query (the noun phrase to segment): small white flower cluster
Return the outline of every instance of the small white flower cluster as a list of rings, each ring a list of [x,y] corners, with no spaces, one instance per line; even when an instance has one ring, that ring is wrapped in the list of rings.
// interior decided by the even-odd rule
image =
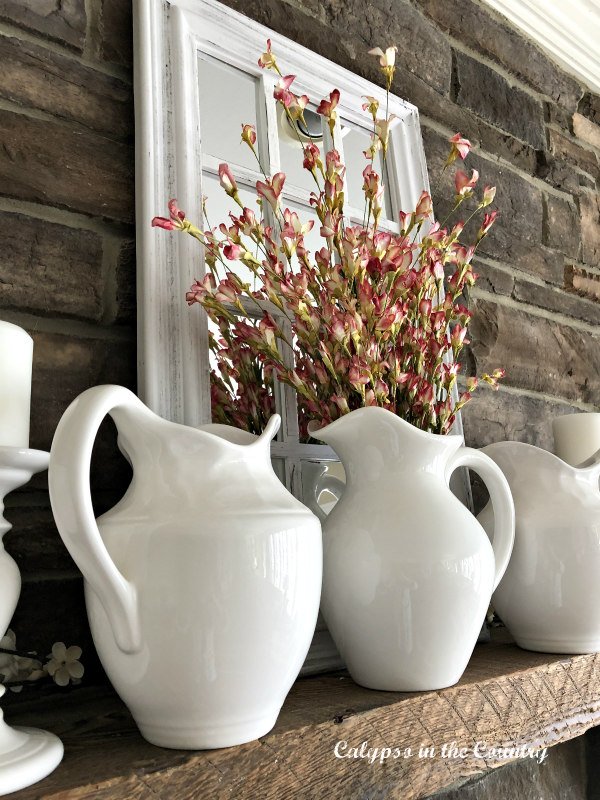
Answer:
[[[21,691],[24,683],[36,681],[49,675],[58,686],[64,687],[71,683],[76,684],[80,682],[85,669],[79,660],[83,651],[77,646],[66,647],[64,643],[60,642],[54,644],[45,664],[32,655],[22,655],[17,652],[15,634],[10,628],[0,642],[0,684],[7,684],[11,690],[16,692]]]
[[[14,684],[19,682],[34,681],[45,676],[45,672],[40,661],[34,658],[11,654],[4,652],[0,652],[0,683],[5,683]],[[16,650],[16,637],[14,632],[9,629],[6,634],[0,641],[0,650]],[[21,691],[22,685],[10,685],[11,691]]]
[[[79,683],[84,673],[84,668],[79,659],[82,654],[82,649],[78,646],[71,646],[67,648],[64,643],[58,642],[53,645],[52,652],[48,657],[50,659],[44,668],[48,674],[52,677],[56,684],[60,686],[67,686],[70,682],[74,683]]]

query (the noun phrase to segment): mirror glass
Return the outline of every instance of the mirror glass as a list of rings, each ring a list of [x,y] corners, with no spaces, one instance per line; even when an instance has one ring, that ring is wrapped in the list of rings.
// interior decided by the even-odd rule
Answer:
[[[362,173],[369,162],[365,156],[364,151],[371,146],[371,135],[366,129],[357,127],[344,122],[342,126],[342,133],[348,197],[349,205],[362,212],[365,204],[363,189],[363,178]],[[376,155],[373,167],[382,179],[385,187],[383,215],[388,219],[392,219],[389,184],[387,172],[384,168],[381,150]]]
[[[241,142],[242,125],[248,123],[256,127],[257,117],[257,79],[233,67],[203,54],[198,60],[200,90],[199,94],[202,146],[203,157],[207,155],[228,163],[257,169],[257,162],[251,151],[245,143]]]

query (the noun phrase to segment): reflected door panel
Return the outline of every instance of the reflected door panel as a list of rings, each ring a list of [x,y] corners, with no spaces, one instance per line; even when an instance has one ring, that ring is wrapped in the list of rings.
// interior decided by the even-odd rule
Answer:
[[[235,164],[254,170],[258,167],[251,150],[241,141],[242,124],[251,124],[257,126],[258,81],[252,76],[223,62],[205,56],[198,59],[199,93],[203,164],[205,161],[204,156],[212,156],[220,161],[227,161],[235,170]]]

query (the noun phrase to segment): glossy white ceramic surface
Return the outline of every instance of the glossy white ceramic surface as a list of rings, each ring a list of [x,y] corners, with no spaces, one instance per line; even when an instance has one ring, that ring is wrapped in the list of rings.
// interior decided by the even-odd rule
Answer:
[[[0,710],[0,796],[7,795],[33,785],[47,776],[58,766],[63,756],[63,745],[59,738],[53,734],[42,730],[21,727],[15,728],[9,727],[4,721]],[[0,697],[4,692],[4,687],[0,687]]]
[[[63,754],[63,744],[54,734],[31,728],[12,728],[6,724],[0,710],[0,795],[6,795],[34,784],[52,772],[61,761]],[[1,446],[0,451],[0,639],[4,636],[17,605],[21,586],[21,579],[17,565],[4,548],[2,538],[12,527],[3,517],[4,499],[7,494],[28,482],[33,474],[44,470],[48,467],[49,453],[17,447]],[[0,685],[0,698],[6,689]]]
[[[324,566],[322,609],[329,628],[355,682],[372,689],[403,691],[438,689],[456,683],[464,671],[479,634],[493,589],[506,569],[514,537],[514,512],[509,488],[500,470],[485,455],[464,446],[460,436],[440,436],[422,432],[385,409],[369,407],[358,410],[311,434],[333,447],[344,465],[347,484],[341,499],[323,522]],[[489,487],[498,515],[493,548],[477,520],[449,489],[450,474],[461,465],[475,468]]]
[[[86,580],[87,609],[94,640],[107,674],[133,715],[146,740],[165,747],[200,749],[230,746],[259,737],[270,730],[306,656],[316,624],[323,564],[320,522],[284,488],[272,470],[269,445],[281,422],[273,416],[261,438],[217,424],[196,430],[165,421],[150,411],[128,389],[104,385],[84,392],[67,410],[57,429],[52,448],[49,479],[52,504],[59,531]],[[101,420],[109,412],[119,431],[119,445],[133,466],[133,480],[123,499],[95,523],[89,491],[89,464],[92,445]]]
[[[31,387],[32,381],[33,339],[24,329],[4,320],[0,320],[0,385],[3,389],[0,393],[0,445],[8,447],[27,449],[29,444]]]
[[[581,466],[595,460],[600,457],[600,412],[582,412],[581,413],[567,414],[553,419],[554,452],[561,459],[572,466]]]
[[[503,471],[511,487],[516,509],[516,533],[514,550],[507,570],[493,597],[494,606],[519,645],[528,650],[562,653],[584,653],[600,651],[600,494],[599,489],[600,463],[584,469],[573,468],[549,452],[524,443],[504,442],[487,446],[484,451]],[[478,517],[488,531],[493,525],[493,513],[488,505]]]

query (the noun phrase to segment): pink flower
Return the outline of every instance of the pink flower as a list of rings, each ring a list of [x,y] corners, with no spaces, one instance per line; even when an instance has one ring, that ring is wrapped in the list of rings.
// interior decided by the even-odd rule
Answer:
[[[370,373],[367,365],[355,356],[352,360],[349,370],[348,380],[357,388],[370,382]]]
[[[185,213],[178,208],[177,202],[175,199],[171,199],[168,204],[169,213],[172,220],[181,221],[185,220]]]
[[[156,216],[153,218],[151,223],[152,227],[159,227],[166,230],[183,230],[185,227],[185,213],[178,208],[176,199],[171,199],[168,203],[170,218]]]
[[[285,223],[296,236],[302,236],[311,231],[314,225],[314,220],[309,220],[305,223],[302,223],[297,213],[286,208],[283,213]]]
[[[365,167],[363,171],[363,187],[362,187],[366,197],[373,198],[377,193],[379,189],[379,175],[375,172],[370,164]]]
[[[252,149],[256,143],[257,139],[256,130],[254,126],[250,124],[242,124],[242,133],[241,137],[242,141],[246,142]]]
[[[460,325],[456,325],[453,329],[450,337],[452,346],[455,352],[468,342],[466,338],[467,330],[466,328]]]
[[[399,211],[399,223],[401,231],[407,231],[410,225],[411,221],[412,214],[403,212],[404,211]]]
[[[334,320],[330,328],[330,332],[335,340],[340,343],[346,340],[347,336],[346,329],[342,320],[338,315]]]
[[[332,149],[326,153],[326,165],[328,173],[336,171],[343,167],[339,153],[336,149]]]
[[[330,265],[331,256],[329,250],[324,247],[319,250],[315,252],[314,256],[318,267],[324,273],[327,271]],[[334,273],[332,280],[335,278],[336,273]]]
[[[277,351],[276,333],[278,332],[278,328],[272,317],[266,312],[265,313],[259,324],[259,330],[267,346],[271,349]]]
[[[320,161],[320,152],[318,147],[314,143],[310,142],[304,145],[304,156],[303,167],[311,172],[315,170],[321,162]]]
[[[376,133],[371,134],[371,143],[369,147],[363,151],[364,157],[372,161],[373,161],[375,157],[381,148],[381,142]]]
[[[432,309],[432,300],[429,298],[423,298],[419,304],[419,313],[424,317],[429,317],[431,313]]]
[[[432,216],[433,210],[431,195],[425,191],[423,191],[417,203],[415,210],[415,218],[417,222],[427,219]]]
[[[396,118],[395,114],[391,114],[385,119],[380,119],[375,121],[375,129],[377,137],[384,153],[384,155],[387,151],[389,136],[389,132],[393,122]]]
[[[329,127],[332,137],[334,133],[337,114],[335,110],[339,102],[340,96],[339,90],[335,89],[330,93],[329,100],[322,99],[317,109],[317,113],[327,118]]]
[[[498,211],[494,211],[486,214],[485,215],[477,236],[477,241],[481,240],[488,232],[494,223],[498,215]]]
[[[387,68],[394,67],[396,54],[398,48],[395,45],[390,47],[386,48],[385,52],[379,47],[374,48],[369,51],[370,55],[378,56],[380,65],[383,68]]]
[[[221,163],[218,168],[218,172],[220,180],[220,186],[224,189],[228,196],[235,198],[238,193],[238,188],[234,177],[228,164],[224,163]]]
[[[322,99],[317,109],[317,114],[331,118],[332,115],[339,102],[340,96],[339,90],[335,89],[330,93],[329,100]]]
[[[489,205],[494,201],[496,193],[496,187],[485,186],[484,188],[483,197],[480,206],[485,207]]]
[[[386,331],[399,323],[402,317],[402,310],[396,306],[391,309],[380,317],[378,322],[376,324],[376,330],[381,331]]]
[[[458,197],[465,198],[472,196],[472,191],[478,180],[479,176],[478,170],[473,170],[470,179],[462,170],[457,170],[455,177],[455,181],[456,193]]]
[[[275,66],[276,62],[275,56],[271,53],[271,40],[267,38],[267,47],[266,51],[262,54],[258,60],[258,65],[262,68],[271,68]]]
[[[461,234],[464,228],[464,221],[459,221],[454,225],[447,238],[448,243],[454,243],[458,238]]]
[[[151,221],[152,227],[159,227],[171,231],[177,229],[178,226],[171,220],[164,217],[156,216]]]
[[[235,225],[239,233],[248,236],[255,232],[260,235],[262,230],[261,226],[258,222],[254,211],[246,207],[244,207],[239,217],[235,218]]]
[[[362,110],[366,111],[368,110],[372,117],[375,119],[379,108],[379,101],[375,98],[371,96],[364,96],[364,98],[367,102],[362,105]]]
[[[495,369],[491,375],[485,373],[482,377],[482,380],[486,383],[491,386],[492,389],[496,390],[499,388],[498,383],[499,380],[505,377],[506,373],[505,369],[499,368],[500,369]]]
[[[346,398],[342,396],[336,395],[332,395],[331,399],[335,404],[341,412],[343,414],[349,413],[350,409]]]
[[[323,223],[320,229],[320,235],[324,238],[328,240],[332,239],[337,232],[339,225],[339,221],[331,212],[327,212],[324,219]]]
[[[231,260],[239,260],[243,256],[245,252],[245,248],[237,244],[231,242],[223,247],[223,253],[226,259]]]
[[[297,96],[292,94],[292,100],[289,106],[288,110],[293,119],[297,120],[302,118],[304,110],[309,102],[309,97],[306,95]]]
[[[386,76],[386,84],[388,91],[390,89],[395,69],[395,61],[397,49],[396,45],[388,48],[384,51],[378,47],[369,51],[369,54],[379,57],[379,61],[381,72]]]
[[[232,273],[227,273],[229,277],[221,281],[215,292],[215,299],[220,302],[235,304],[239,297],[239,293],[235,281],[231,280]]]
[[[207,273],[203,279],[195,282],[186,294],[186,300],[189,306],[195,303],[201,303],[206,296],[212,294],[216,285],[214,277],[211,273]]]
[[[266,183],[259,181],[256,184],[256,190],[259,196],[265,199],[276,213],[277,211],[279,200],[285,181],[285,173],[279,172],[274,175],[271,179],[267,179]]]
[[[448,165],[454,162],[458,158],[464,160],[470,151],[472,146],[469,140],[462,137],[460,133],[455,134],[447,140],[451,143],[451,149],[446,164]]]
[[[286,108],[290,106],[294,99],[293,93],[289,91],[289,88],[297,76],[291,75],[280,78],[274,90],[273,95],[275,99],[283,104]]]

